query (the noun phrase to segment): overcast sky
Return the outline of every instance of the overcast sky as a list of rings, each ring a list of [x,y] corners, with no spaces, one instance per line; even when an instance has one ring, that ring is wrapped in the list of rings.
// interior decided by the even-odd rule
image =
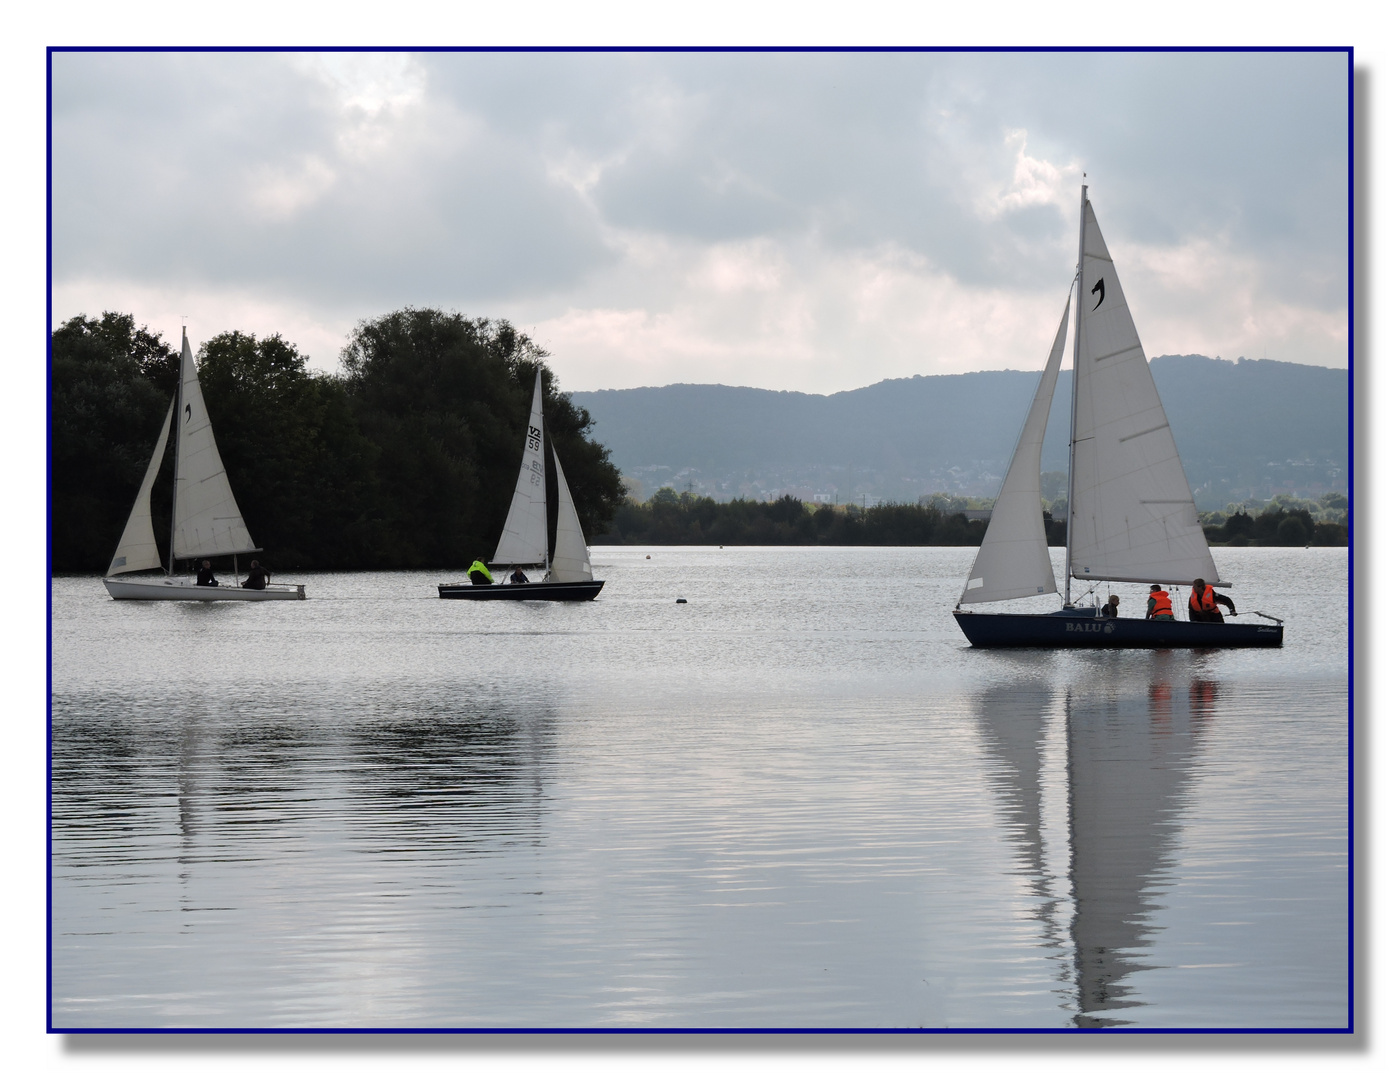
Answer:
[[[1257,357],[1342,367],[1347,363],[1347,62],[1344,54],[1178,53],[57,53],[53,59],[53,319],[120,309],[177,341],[182,314],[196,342],[228,329],[283,334],[329,371],[355,322],[413,304],[514,321],[543,345],[567,390],[714,382],[825,393],[913,375],[1042,365],[1076,262],[1079,183],[1083,172],[1147,351]]]

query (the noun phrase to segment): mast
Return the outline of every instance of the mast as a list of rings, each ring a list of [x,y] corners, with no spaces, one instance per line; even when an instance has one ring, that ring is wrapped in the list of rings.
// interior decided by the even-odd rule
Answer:
[[[180,473],[180,433],[183,426],[181,412],[184,369],[183,358],[187,345],[186,327],[182,326],[182,345],[181,358],[177,374],[177,381],[172,418],[175,438],[174,451],[170,538],[168,575],[173,577],[175,572],[175,540],[178,520],[177,507]]]
[[[1064,607],[1071,607],[1071,587],[1075,449],[1077,433],[1077,406],[1078,388],[1081,371],[1081,351],[1083,307],[1083,275],[1087,194],[1087,183],[1081,186],[1081,212],[1076,280],[1076,316],[1073,358],[1073,376],[1072,381],[1069,456],[1067,483],[1065,578]]]

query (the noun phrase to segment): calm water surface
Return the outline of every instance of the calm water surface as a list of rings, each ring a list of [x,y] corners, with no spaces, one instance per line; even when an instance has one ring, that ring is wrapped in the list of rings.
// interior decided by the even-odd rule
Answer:
[[[486,604],[436,599],[438,573],[308,574],[306,603],[223,605],[111,602],[95,577],[53,581],[52,1014],[56,1027],[1074,1027],[1321,1027],[1348,1023],[1346,551],[1216,549],[1240,609],[1262,608],[1288,623],[1282,651],[1126,653],[970,650],[951,617],[973,549],[595,549],[604,591],[594,604]],[[1122,587],[1125,614],[1137,615],[1146,589]]]

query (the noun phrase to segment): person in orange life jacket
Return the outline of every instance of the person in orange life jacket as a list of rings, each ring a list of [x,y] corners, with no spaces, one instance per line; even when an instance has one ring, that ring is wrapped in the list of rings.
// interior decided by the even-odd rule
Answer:
[[[1171,599],[1168,593],[1163,590],[1161,584],[1152,584],[1148,601],[1147,614],[1147,619],[1174,621],[1174,615],[1172,611]]]
[[[1194,622],[1224,622],[1224,618],[1217,605],[1223,602],[1229,609],[1232,617],[1237,614],[1234,602],[1228,596],[1215,590],[1202,579],[1198,578],[1193,581],[1193,587],[1188,599],[1189,619]]]

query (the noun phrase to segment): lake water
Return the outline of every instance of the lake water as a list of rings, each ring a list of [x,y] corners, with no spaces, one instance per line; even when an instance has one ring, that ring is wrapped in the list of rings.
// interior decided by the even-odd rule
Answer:
[[[1262,608],[1288,624],[1281,651],[1126,652],[972,651],[950,617],[974,549],[595,548],[595,569],[608,584],[593,604],[439,601],[439,573],[306,574],[306,603],[219,604],[111,602],[96,577],[52,582],[52,1025],[65,1029],[129,1027],[786,1028],[1344,1027],[1349,1021],[1347,551],[1336,549],[1216,549],[1240,610]],[[1146,606],[1144,587],[1119,587],[1127,616]]]

